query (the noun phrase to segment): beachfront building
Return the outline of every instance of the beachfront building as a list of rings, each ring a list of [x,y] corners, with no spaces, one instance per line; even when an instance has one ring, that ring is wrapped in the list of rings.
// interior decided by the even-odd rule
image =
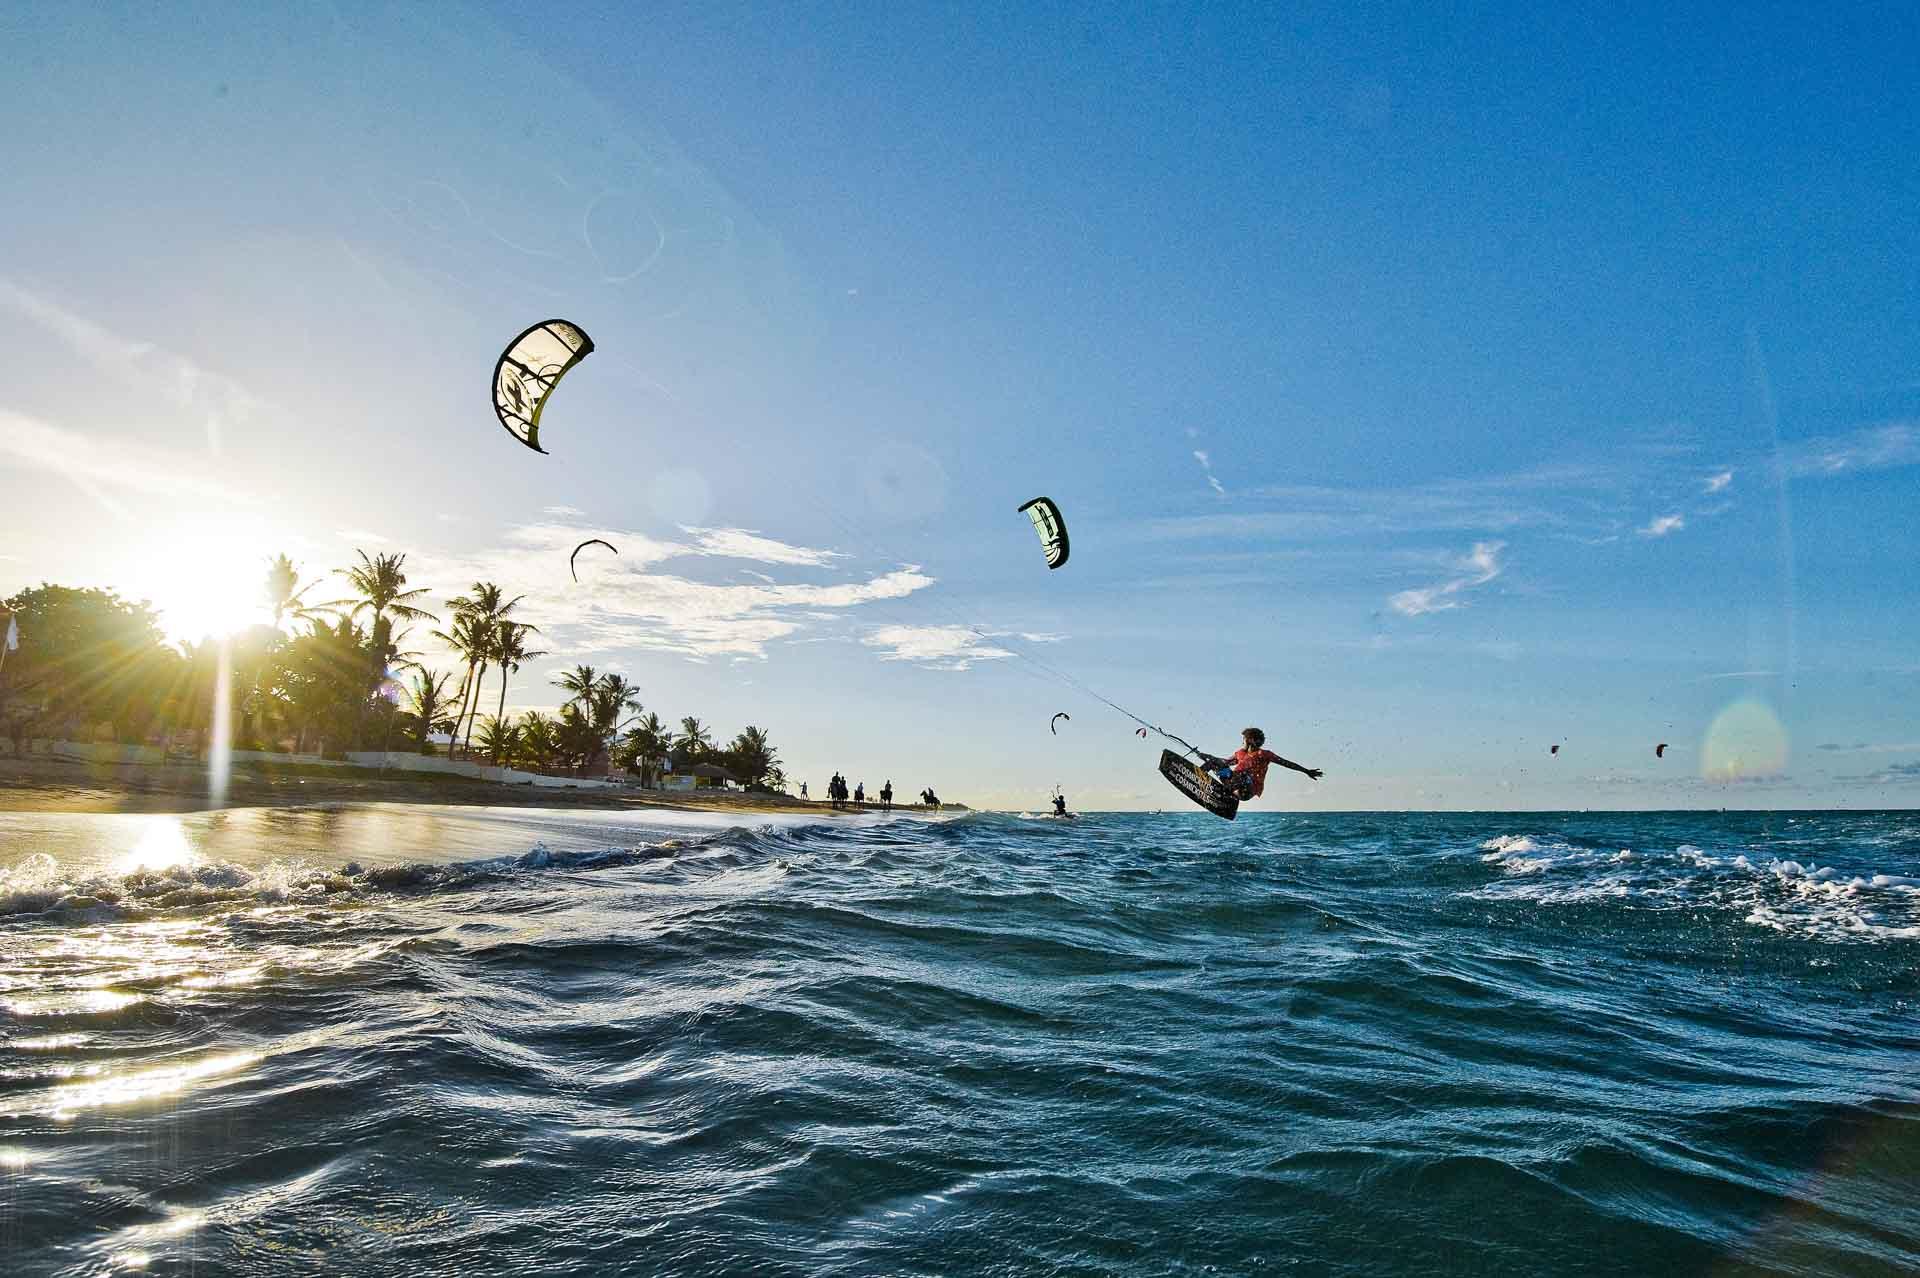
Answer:
[[[661,788],[671,790],[732,789],[743,785],[741,778],[723,768],[709,763],[679,764],[674,770],[661,778]]]

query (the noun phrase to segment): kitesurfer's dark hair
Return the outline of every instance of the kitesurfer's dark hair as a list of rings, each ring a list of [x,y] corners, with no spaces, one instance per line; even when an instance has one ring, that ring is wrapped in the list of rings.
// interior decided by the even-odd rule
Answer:
[[[1250,739],[1254,747],[1263,747],[1266,739],[1263,731],[1255,726],[1243,729],[1242,735],[1244,739]]]

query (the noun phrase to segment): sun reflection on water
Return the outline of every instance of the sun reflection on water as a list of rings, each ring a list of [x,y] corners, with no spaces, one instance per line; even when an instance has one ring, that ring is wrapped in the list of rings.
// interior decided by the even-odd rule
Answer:
[[[197,858],[187,839],[184,826],[177,816],[155,817],[134,848],[115,865],[115,872],[121,876],[141,871],[158,871],[195,864]]]
[[[83,1110],[128,1105],[185,1093],[204,1080],[226,1076],[248,1068],[263,1059],[263,1054],[256,1052],[234,1052],[204,1058],[183,1064],[143,1070],[91,1082],[54,1088],[46,1095],[48,1116],[60,1121],[69,1121]]]

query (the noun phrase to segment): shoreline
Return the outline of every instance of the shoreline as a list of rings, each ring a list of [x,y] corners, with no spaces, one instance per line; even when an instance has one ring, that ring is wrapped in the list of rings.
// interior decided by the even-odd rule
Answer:
[[[202,812],[234,808],[290,808],[345,803],[404,803],[459,806],[621,810],[723,811],[839,815],[829,803],[779,796],[722,792],[541,788],[425,773],[380,773],[374,770],[233,767],[222,802],[213,801],[205,768],[199,765],[96,763],[39,758],[0,759],[0,811],[85,814]],[[882,811],[880,804],[848,805],[845,811]],[[925,812],[921,807],[894,804],[894,812]],[[964,805],[944,804],[942,811],[965,811]]]

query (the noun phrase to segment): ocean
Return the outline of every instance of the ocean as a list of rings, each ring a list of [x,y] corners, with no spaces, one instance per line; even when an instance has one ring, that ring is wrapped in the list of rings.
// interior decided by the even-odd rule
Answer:
[[[1294,814],[1252,811],[1232,825],[1199,813],[814,819],[375,806],[163,816],[0,815],[0,1273],[241,1275],[1892,1274],[1920,1270],[1920,813]]]

